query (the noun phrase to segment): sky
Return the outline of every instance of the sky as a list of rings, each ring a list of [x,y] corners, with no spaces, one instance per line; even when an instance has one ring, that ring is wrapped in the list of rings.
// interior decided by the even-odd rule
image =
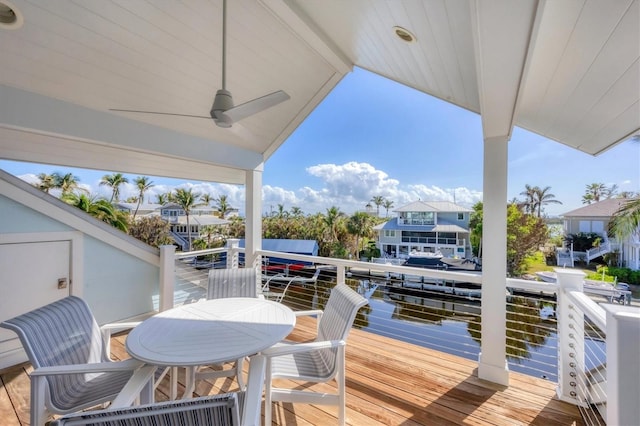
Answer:
[[[281,203],[286,211],[298,206],[306,214],[322,212],[335,205],[348,214],[363,210],[375,195],[394,202],[388,216],[393,216],[393,209],[417,200],[430,201],[452,201],[468,208],[482,199],[483,138],[480,116],[476,114],[361,69],[356,69],[341,81],[338,85],[266,162],[263,177],[263,213],[275,212]],[[583,206],[581,200],[589,183],[616,184],[619,191],[640,192],[640,142],[626,141],[596,157],[581,152],[519,128],[514,128],[509,146],[508,199],[521,198],[526,185],[551,187],[550,191],[561,204],[548,204],[543,211],[549,216],[556,216]],[[81,185],[92,193],[110,198],[110,188],[99,185],[100,179],[113,171],[84,170],[67,167],[0,160],[0,169],[34,183],[39,173],[70,172],[79,178]],[[150,176],[155,186],[146,194],[150,201],[155,201],[155,194],[166,193],[177,187],[184,187],[216,197],[226,195],[230,205],[244,214],[244,186],[179,180]],[[122,199],[138,194],[132,181],[139,175],[124,174],[130,182],[120,189]],[[388,213],[381,207],[380,216]]]

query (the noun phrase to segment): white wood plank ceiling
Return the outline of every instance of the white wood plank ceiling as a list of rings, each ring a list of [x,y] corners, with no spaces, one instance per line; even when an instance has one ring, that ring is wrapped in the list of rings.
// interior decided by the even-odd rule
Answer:
[[[640,131],[640,0],[491,1],[473,0],[228,0],[227,86],[237,104],[277,90],[285,90],[292,99],[246,119],[240,124],[254,136],[217,127],[210,119],[110,112],[115,108],[169,112],[207,116],[216,90],[221,88],[221,0],[50,0],[0,0],[17,11],[24,21],[18,29],[0,25],[0,157],[140,173],[166,168],[171,176],[235,182],[243,182],[243,170],[253,169],[271,155],[354,64],[483,115],[485,136],[506,131],[514,124],[594,155]],[[393,31],[394,26],[404,27],[416,36],[415,43],[402,42]],[[120,161],[100,152],[127,150],[136,161]],[[185,167],[192,160],[199,166]]]

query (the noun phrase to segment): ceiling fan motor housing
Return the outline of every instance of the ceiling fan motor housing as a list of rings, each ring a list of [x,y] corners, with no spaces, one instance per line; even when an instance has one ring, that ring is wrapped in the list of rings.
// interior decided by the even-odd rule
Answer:
[[[211,116],[219,127],[223,127],[227,128],[232,126],[232,120],[227,116],[223,113],[234,107],[233,100],[230,92],[223,89],[219,89],[216,93],[212,107],[210,113]]]

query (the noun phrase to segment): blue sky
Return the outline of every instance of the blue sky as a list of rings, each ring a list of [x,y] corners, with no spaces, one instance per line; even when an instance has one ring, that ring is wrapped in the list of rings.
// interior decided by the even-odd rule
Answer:
[[[268,212],[282,203],[287,210],[296,205],[306,213],[324,212],[334,205],[349,214],[363,209],[373,196],[380,195],[394,202],[395,208],[416,200],[455,200],[458,204],[469,206],[482,199],[482,129],[479,115],[465,110],[363,70],[355,69],[325,99],[265,164],[263,193],[264,211]],[[509,146],[509,175],[508,198],[520,198],[526,184],[542,187],[548,186],[562,205],[548,205],[545,212],[551,217],[579,207],[587,184],[593,183],[616,184],[621,191],[640,191],[640,143],[625,142],[597,157],[590,156],[522,129],[515,128]],[[30,181],[39,173],[73,172],[91,192],[109,196],[108,188],[98,186],[101,176],[112,171],[93,171],[38,164],[18,163],[0,160],[1,169]],[[153,201],[155,194],[169,191],[177,186],[189,186],[200,192],[207,192],[213,196],[227,195],[232,206],[244,211],[244,188],[232,185],[184,181],[152,177],[155,186],[149,193]],[[133,185],[121,189],[122,198],[136,194]],[[126,175],[131,182],[137,175]]]

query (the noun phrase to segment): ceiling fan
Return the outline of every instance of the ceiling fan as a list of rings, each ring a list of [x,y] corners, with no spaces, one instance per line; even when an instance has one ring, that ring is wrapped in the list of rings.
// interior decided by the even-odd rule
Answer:
[[[222,88],[216,92],[212,107],[210,111],[210,116],[205,116],[162,112],[119,109],[110,109],[110,111],[140,113],[177,116],[213,119],[216,125],[223,128],[230,128],[238,121],[263,111],[291,98],[286,92],[280,90],[252,100],[239,105],[235,106],[230,91],[226,90],[226,26],[227,0],[223,0],[222,37]]]

